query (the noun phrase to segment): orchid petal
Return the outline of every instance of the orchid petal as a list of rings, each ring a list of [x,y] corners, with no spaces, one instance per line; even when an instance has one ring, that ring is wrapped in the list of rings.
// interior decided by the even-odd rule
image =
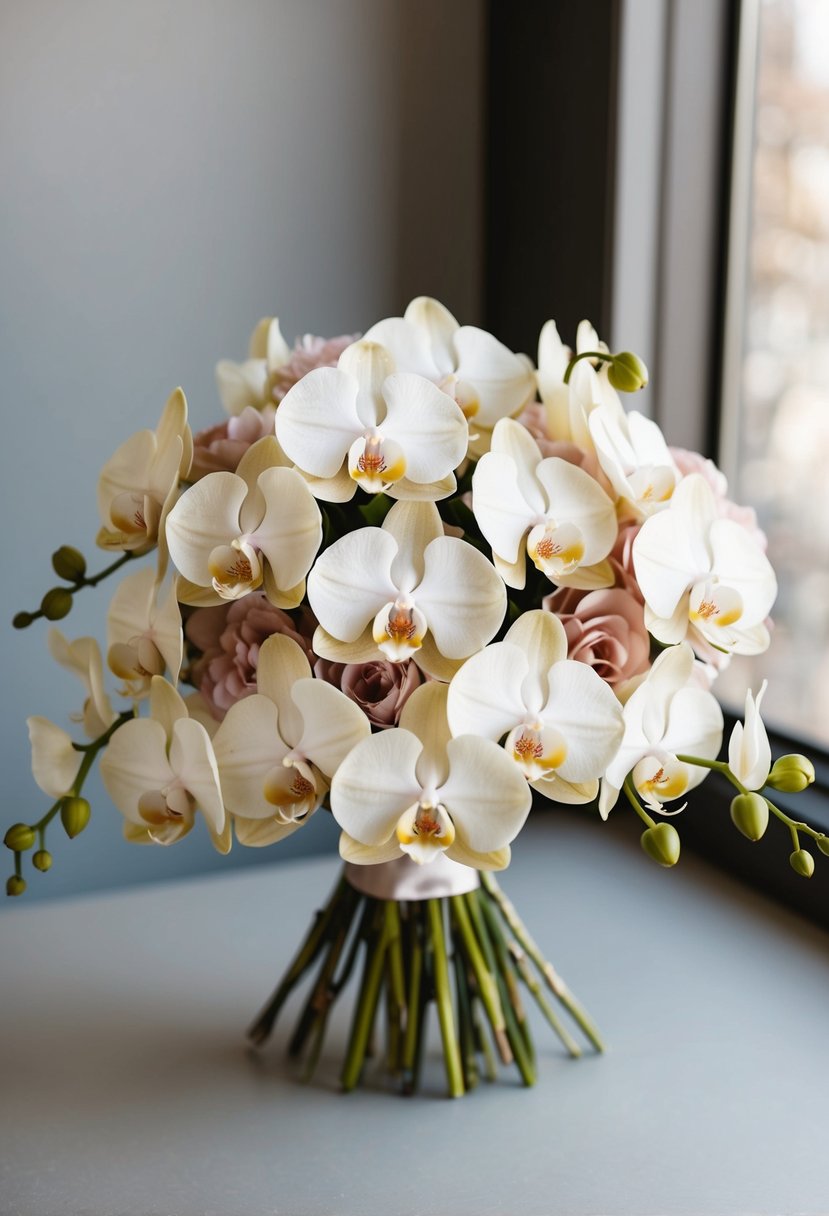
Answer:
[[[391,579],[395,587],[405,594],[410,593],[422,579],[425,573],[424,554],[427,547],[433,540],[445,535],[442,520],[436,507],[431,503],[398,502],[394,505],[383,520],[382,530],[393,536],[397,544],[397,551],[391,566]]]
[[[446,749],[451,734],[447,717],[447,685],[435,682],[430,682],[420,686],[409,698],[400,714],[400,727],[410,732],[420,740],[423,749],[416,763],[416,775],[422,789],[430,794],[447,779],[448,771]]]
[[[207,822],[216,833],[221,833],[225,822],[225,814],[217,765],[210,738],[206,730],[200,723],[188,718],[178,720],[174,723],[170,752],[170,763],[190,794],[194,797]]]
[[[565,660],[556,664],[550,673],[550,695],[540,715],[544,724],[556,727],[564,737],[567,749],[565,757],[555,770],[564,781],[578,785],[600,777],[617,754],[624,732],[622,709],[611,688],[586,664],[571,660]]]
[[[414,324],[401,317],[383,319],[371,327],[364,336],[364,340],[379,343],[390,353],[398,370],[421,375],[435,382],[439,380],[445,373],[434,360],[427,334]]]
[[[451,537],[438,537],[427,546],[424,556],[425,575],[416,592],[418,605],[425,614],[437,647],[448,658],[464,658],[478,650],[494,637],[503,620],[507,602],[504,584],[492,565],[480,552],[467,542]]]
[[[351,444],[366,429],[357,412],[358,384],[352,376],[336,368],[318,368],[309,372],[290,389],[279,406],[275,422],[277,440],[289,458],[305,472],[321,478],[333,478],[339,472]]]
[[[269,468],[259,475],[257,484],[266,504],[264,517],[251,538],[267,559],[279,591],[285,591],[298,585],[309,572],[323,537],[320,511],[308,486],[296,470],[284,468]]]
[[[348,375],[357,386],[356,412],[361,424],[361,429],[373,429],[381,423],[385,414],[385,404],[383,398],[384,384],[395,371],[394,361],[389,351],[380,344],[364,338],[353,343],[344,350],[340,356],[337,367],[340,373]]]
[[[102,780],[108,794],[120,812],[134,824],[147,827],[138,809],[139,800],[149,790],[166,788],[176,777],[167,757],[167,740],[163,726],[151,718],[129,720],[114,733],[104,752],[99,765]]]
[[[209,567],[210,555],[216,547],[228,544],[240,535],[239,516],[248,489],[243,479],[232,473],[220,471],[209,474],[198,481],[185,492],[167,517],[166,530],[167,541],[173,562],[187,580],[201,586],[209,586],[211,582]]]
[[[502,419],[495,427],[492,433],[492,451],[512,458],[515,463],[518,489],[532,514],[543,514],[545,506],[545,499],[537,481],[536,471],[542,460],[542,454],[536,441],[525,427],[512,419]]]
[[[448,719],[453,735],[471,734],[497,741],[509,730],[523,719],[526,711],[522,689],[527,672],[527,658],[519,648],[507,640],[490,646],[468,658],[449,684],[447,711]]]
[[[369,845],[361,843],[344,831],[340,834],[339,845],[340,857],[346,862],[356,865],[375,865],[394,860],[403,856],[399,843],[395,834],[391,835],[389,839],[377,845]]]
[[[310,679],[312,675],[311,667],[303,650],[292,638],[279,634],[273,634],[262,643],[257,660],[256,683],[258,692],[268,697],[277,706],[279,717],[279,732],[289,747],[296,747],[303,732],[303,718],[292,696],[292,690],[297,681]]]
[[[552,772],[548,775],[534,780],[529,783],[534,790],[549,800],[567,805],[582,805],[594,801],[599,791],[599,779],[579,783],[565,780],[558,772]]]
[[[537,715],[549,696],[548,674],[553,665],[567,659],[568,645],[566,633],[560,620],[554,614],[538,609],[524,612],[512,625],[505,636],[505,641],[519,648],[526,657],[527,664],[521,695],[523,703],[528,713]]]
[[[691,475],[683,480],[675,490],[668,509],[645,520],[633,543],[633,561],[638,583],[648,605],[659,618],[672,619],[680,599],[693,583],[711,569],[711,559],[707,539],[713,516],[713,494],[700,475]]]
[[[274,814],[274,806],[265,797],[265,778],[271,769],[282,762],[289,750],[280,735],[277,707],[269,698],[258,693],[244,698],[231,706],[214,736],[213,745],[219,771],[222,791],[229,811],[249,819],[271,819]]]
[[[492,427],[499,420],[516,414],[534,394],[535,378],[532,368],[492,335],[477,327],[463,326],[454,334],[454,346],[457,353],[457,374],[459,379],[473,385],[479,402],[478,418],[483,426]]]
[[[716,519],[710,527],[710,542],[712,553],[711,571],[724,584],[738,591],[743,601],[743,609],[739,627],[750,627],[763,622],[768,617],[777,594],[777,583],[771,564],[750,533],[735,521],[726,519]]]
[[[155,676],[151,679],[149,705],[151,718],[163,727],[168,745],[172,737],[173,727],[177,721],[189,718],[187,707],[182,697],[172,683],[160,676]]]
[[[498,745],[490,740],[471,735],[466,735],[449,740],[446,749],[449,760],[449,777],[438,793],[438,798],[448,811],[462,844],[478,853],[489,853],[508,845],[519,833],[528,815],[532,800],[529,786],[518,768]]]
[[[431,483],[451,473],[460,463],[466,453],[468,438],[468,426],[461,410],[452,398],[425,378],[406,373],[399,373],[388,377],[383,387],[387,410],[381,430],[400,443],[405,453],[407,477],[417,483]]]
[[[739,781],[750,790],[757,791],[765,785],[771,766],[771,749],[767,733],[760,714],[760,707],[768,682],[764,681],[755,701],[751,689],[746,692],[744,723],[736,722],[729,741],[728,760],[730,768]]]
[[[329,634],[321,625],[316,628],[312,641],[313,651],[318,657],[343,664],[364,663],[381,657],[381,653],[373,637],[370,624],[353,642],[343,642]],[[424,640],[424,647],[429,638]],[[422,652],[418,652],[418,659]]]
[[[416,774],[416,764],[422,749],[421,741],[409,731],[394,728],[370,736],[359,743],[344,760],[333,777],[330,794],[332,811],[336,820],[347,833],[362,844],[376,846],[386,843],[394,832],[397,822],[404,810],[420,799],[420,787]]]
[[[225,411],[232,416],[239,416],[247,406],[260,410],[267,399],[267,384],[268,374],[265,358],[251,358],[239,364],[227,359],[217,362],[215,369],[215,376],[218,393]]]
[[[579,565],[591,566],[606,557],[615,542],[618,529],[614,505],[593,477],[582,469],[558,457],[548,457],[540,462],[536,471],[536,476],[546,492],[548,500],[548,513],[560,521],[576,525],[582,534],[585,549]]]
[[[318,767],[326,778],[330,779],[351,750],[371,733],[370,724],[360,707],[338,689],[323,681],[309,678],[294,683],[291,689],[291,696],[300,713],[303,725],[302,732],[294,747]]]
[[[477,870],[490,871],[499,871],[508,867],[511,859],[511,851],[508,845],[485,853],[474,850],[457,833],[453,842],[447,849],[445,855],[452,860]]]
[[[285,823],[276,818],[249,818],[235,814],[233,821],[237,839],[244,847],[266,847],[278,842],[293,834],[305,824],[311,815],[307,815],[300,819]]]
[[[403,319],[426,336],[432,358],[441,375],[446,375],[455,369],[455,353],[453,340],[459,331],[459,323],[446,307],[434,298],[422,296],[411,300],[405,311]]]
[[[336,541],[320,555],[308,579],[308,597],[310,605],[320,624],[327,632],[345,642],[355,642],[385,604],[396,599],[397,591],[391,577],[391,568],[398,549],[396,541],[390,533],[379,528],[367,527],[345,535]]]
[[[27,720],[31,751],[31,763],[34,780],[40,789],[49,796],[56,799],[68,793],[73,786],[83,759],[83,753],[75,749],[70,736],[63,730],[44,717],[31,715]]]

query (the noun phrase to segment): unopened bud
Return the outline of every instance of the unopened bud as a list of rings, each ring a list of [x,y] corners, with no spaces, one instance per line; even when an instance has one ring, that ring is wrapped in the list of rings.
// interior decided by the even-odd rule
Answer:
[[[42,872],[46,872],[51,868],[53,859],[51,853],[42,849],[35,852],[32,858],[32,863],[35,868]]]
[[[23,895],[27,885],[24,879],[17,875],[13,875],[7,880],[6,887],[6,894],[11,897]]]
[[[649,828],[641,835],[640,842],[643,849],[650,858],[665,867],[671,867],[677,863],[680,853],[680,839],[676,830],[672,825],[665,823],[659,823]]]
[[[41,610],[46,619],[54,621],[64,618],[70,612],[72,605],[72,594],[64,588],[55,587],[46,593],[41,602]]]
[[[79,582],[84,576],[87,568],[85,558],[76,548],[69,546],[62,546],[52,554],[52,565],[55,572],[59,577],[70,582]]]
[[[63,827],[70,839],[75,837],[83,831],[89,822],[91,811],[89,802],[85,798],[74,796],[64,798],[61,807],[60,816]]]
[[[31,613],[26,611],[19,612],[13,617],[12,624],[15,629],[23,629],[29,627],[33,621],[33,617]]]
[[[822,835],[816,838],[816,842],[818,849],[825,855],[829,856],[829,837]]]
[[[815,771],[813,763],[806,756],[798,754],[789,754],[779,758],[774,764],[767,780],[767,784],[777,790],[789,793],[800,793],[815,781]]]
[[[768,827],[769,819],[769,808],[765,799],[757,793],[738,794],[731,802],[730,811],[732,821],[739,831],[749,840],[755,842],[760,840]]]
[[[648,372],[644,363],[638,356],[631,352],[624,351],[613,355],[608,371],[608,378],[611,385],[616,389],[623,392],[630,393],[643,389],[648,383]]]
[[[18,852],[22,852],[31,848],[35,841],[35,833],[32,828],[27,825],[22,823],[18,823],[9,828],[4,837],[4,844],[11,850]]]
[[[793,852],[790,856],[790,864],[797,874],[807,878],[812,876],[814,872],[815,864],[813,856],[806,850],[801,848]]]

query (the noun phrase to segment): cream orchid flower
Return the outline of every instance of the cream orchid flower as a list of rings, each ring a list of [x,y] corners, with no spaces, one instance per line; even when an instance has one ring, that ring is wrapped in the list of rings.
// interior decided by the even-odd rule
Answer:
[[[103,661],[98,643],[93,637],[81,637],[71,642],[55,626],[49,630],[47,641],[50,653],[57,662],[81,680],[88,694],[81,714],[77,715],[77,720],[82,722],[85,733],[91,739],[97,738],[111,726],[117,716],[106,692],[103,673]]]
[[[304,596],[306,577],[322,540],[321,516],[316,501],[299,471],[284,466],[285,458],[273,436],[254,443],[243,456],[236,473],[214,471],[198,481],[183,494],[167,518],[166,535],[172,560],[183,576],[176,589],[180,602],[202,605],[234,600],[262,587],[275,607],[295,608]]]
[[[239,364],[230,360],[222,360],[217,363],[215,371],[217,387],[222,404],[229,415],[238,416],[249,406],[259,411],[274,404],[272,391],[274,374],[291,358],[291,352],[281,332],[278,318],[265,317],[259,322],[251,335],[248,359]]]
[[[669,648],[660,654],[647,676],[629,697],[623,708],[624,734],[618,753],[607,769],[600,796],[599,807],[602,818],[606,819],[629,775],[645,804],[658,813],[665,813],[662,804],[680,797],[699,784],[709,770],[679,761],[677,755],[691,755],[710,760],[715,759],[721,747],[723,726],[722,712],[714,696],[696,683],[694,654],[689,644],[684,643]]]
[[[399,369],[424,376],[454,397],[467,419],[473,421],[470,445],[473,454],[479,455],[488,450],[493,428],[499,419],[518,414],[534,394],[534,373],[529,359],[511,351],[488,332],[473,326],[461,326],[450,312],[435,299],[419,296],[409,304],[403,317],[388,318],[377,323],[365,335],[366,339],[382,344],[391,354]]]
[[[590,434],[601,468],[620,501],[620,514],[642,520],[665,508],[681,477],[658,424],[636,411],[626,412],[621,408],[603,405],[591,411],[588,420]]]
[[[591,452],[594,447],[588,424],[589,415],[602,404],[617,412],[624,413],[620,399],[608,380],[608,364],[601,361],[596,369],[588,358],[574,365],[568,385],[563,382],[573,352],[561,341],[555,321],[549,320],[543,326],[539,337],[537,382],[539,393],[547,415],[547,428],[551,438],[574,443],[586,452]],[[576,354],[608,350],[589,321],[582,321],[577,328]]]
[[[140,552],[150,550],[157,540],[162,521],[177,492],[180,478],[186,477],[192,463],[193,441],[187,421],[187,402],[180,387],[173,392],[167,402],[155,431],[146,430],[138,432],[120,446],[102,468],[98,484],[98,507],[103,526],[98,533],[97,542],[102,548]]]
[[[615,506],[590,474],[558,457],[543,458],[536,442],[521,424],[506,418],[494,427],[491,451],[481,458],[472,479],[472,509],[483,534],[492,547],[495,564],[508,586],[520,589],[526,584],[526,553],[538,568],[555,584],[590,589],[612,586],[615,577],[606,559],[618,535]]]
[[[301,827],[321,804],[335,770],[353,747],[370,734],[370,725],[363,711],[340,691],[322,680],[313,679],[311,668],[299,645],[287,637],[273,634],[260,649],[257,670],[258,692],[232,705],[213,739],[227,809],[233,814],[237,838],[246,846],[264,846],[284,838]]]
[[[309,483],[318,498],[340,502],[352,498],[358,485],[368,493],[386,492],[394,498],[435,500],[448,496],[457,487],[453,471],[459,465],[467,451],[467,426],[461,410],[452,399],[424,377],[405,372],[396,372],[393,358],[382,346],[364,339],[349,346],[340,357],[337,367],[313,369],[288,391],[277,410],[276,436],[287,454],[309,478]]]
[[[159,602],[159,588],[156,573],[151,567],[125,577],[114,594],[107,613],[108,666],[113,673],[125,682],[119,690],[121,696],[138,699],[148,695],[152,676],[167,673],[173,683],[177,682],[183,656],[183,634],[181,618],[174,585],[170,584],[163,598]]]
[[[752,535],[737,522],[719,517],[714,493],[700,474],[687,475],[676,488],[668,509],[646,520],[633,543],[633,565],[645,603],[645,622],[656,640],[669,645],[698,636],[722,651],[747,655],[762,653],[769,645],[769,635],[765,623],[776,596],[777,583],[770,563]]]
[[[72,789],[85,754],[76,749],[68,733],[44,717],[31,715],[27,720],[32,760],[32,770],[35,782],[42,791],[54,799],[61,798]]]
[[[133,843],[173,844],[187,835],[194,825],[196,810],[201,810],[216,848],[226,854],[231,846],[229,821],[225,814],[217,765],[209,735],[203,726],[189,717],[186,705],[174,687],[160,676],[153,676],[149,695],[150,717],[129,720],[114,733],[100,761],[101,776],[107,792],[125,819],[124,834]]]
[[[367,527],[343,536],[321,554],[308,579],[308,600],[319,622],[312,646],[320,657],[343,662],[363,662],[382,657],[398,662],[412,657],[425,673],[448,680],[463,660],[489,642],[502,623],[506,607],[506,593],[501,579],[487,558],[466,541],[445,535],[437,508],[429,502],[400,502],[391,508],[381,528]]]
[[[597,796],[599,780],[617,751],[623,735],[622,709],[609,686],[586,664],[567,659],[568,641],[560,619],[540,609],[523,614],[511,627],[502,642],[495,643],[468,659],[451,681],[448,696],[448,719],[453,735],[476,734],[498,742],[506,734],[505,750],[535,790],[551,800],[568,803],[586,803]]]
[[[763,681],[761,688],[755,700],[751,690],[746,691],[744,723],[736,722],[729,737],[728,762],[732,772],[747,790],[758,791],[764,787],[771,769],[771,749],[766,729],[760,714],[760,707],[767,688],[767,681]]]
[[[480,869],[503,869],[509,864],[510,844],[523,826],[531,805],[531,792],[521,773],[498,746],[490,740],[471,735],[451,738],[446,715],[447,686],[432,682],[417,688],[403,708],[399,726],[370,736],[355,747],[338,768],[331,786],[331,810],[343,830],[340,842],[341,857],[354,864],[372,864],[391,860],[405,854],[418,864],[429,863],[442,854],[455,861]]]

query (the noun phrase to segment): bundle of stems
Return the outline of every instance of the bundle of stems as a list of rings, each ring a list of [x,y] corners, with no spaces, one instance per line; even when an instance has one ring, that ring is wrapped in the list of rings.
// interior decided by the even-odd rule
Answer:
[[[288,1045],[288,1055],[304,1062],[304,1078],[311,1080],[319,1061],[331,1010],[359,965],[361,974],[341,1075],[342,1090],[351,1092],[360,1082],[368,1058],[375,1054],[375,1028],[382,1010],[385,1025],[384,1066],[403,1094],[413,1094],[419,1086],[429,1006],[437,1008],[449,1096],[458,1098],[476,1086],[481,1076],[494,1081],[498,1062],[515,1065],[525,1086],[535,1083],[537,1061],[523,996],[528,992],[572,1058],[581,1055],[580,1046],[559,1015],[566,1012],[596,1052],[604,1047],[593,1021],[540,950],[492,874],[482,873],[480,887],[470,893],[416,901],[379,900],[362,894],[341,877],[324,907],[318,911],[308,934],[272,996],[247,1032],[253,1044],[262,1045],[268,1038],[289,995],[310,971],[315,975]]]

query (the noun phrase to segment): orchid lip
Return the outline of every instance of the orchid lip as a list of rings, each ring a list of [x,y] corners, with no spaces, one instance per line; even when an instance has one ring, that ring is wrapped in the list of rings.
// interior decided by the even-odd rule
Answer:
[[[421,648],[427,629],[426,618],[411,599],[402,596],[387,604],[377,613],[372,628],[373,639],[385,656],[396,662],[401,662],[409,658]]]

